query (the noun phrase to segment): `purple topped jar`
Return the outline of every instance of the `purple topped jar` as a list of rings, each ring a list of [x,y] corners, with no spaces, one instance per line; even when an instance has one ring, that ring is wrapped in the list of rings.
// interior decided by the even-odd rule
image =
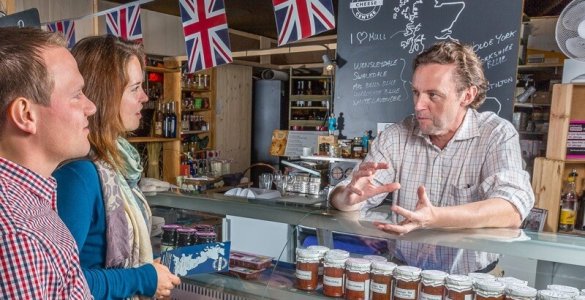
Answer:
[[[198,232],[197,235],[197,244],[215,243],[216,241],[216,233],[214,232]]]
[[[168,224],[162,226],[162,230],[163,232],[161,242],[161,252],[168,251],[174,249],[177,237],[177,233],[176,232],[181,226],[174,224]]]
[[[194,244],[193,239],[197,232],[196,229],[183,227],[184,228],[181,228],[177,229],[177,238],[176,247],[182,247],[189,246]]]

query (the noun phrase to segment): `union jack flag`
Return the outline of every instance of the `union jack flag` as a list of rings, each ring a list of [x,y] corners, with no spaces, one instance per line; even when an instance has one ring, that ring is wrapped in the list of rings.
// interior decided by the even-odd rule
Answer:
[[[231,52],[225,8],[223,0],[180,0],[180,11],[185,39],[186,49],[188,60],[188,73],[232,62],[232,52]]]
[[[138,2],[121,8],[107,14],[106,15],[107,33],[129,41],[133,41],[142,42],[142,34],[140,12],[140,5]]]
[[[325,31],[330,30],[335,28],[335,21],[332,2],[331,0],[272,0],[274,8],[278,34],[278,46],[315,35]]]
[[[75,33],[75,22],[72,20],[61,20],[63,21],[58,21],[46,24],[49,31],[54,32],[58,32],[60,33],[66,38],[67,42],[68,48],[72,48],[76,42]]]

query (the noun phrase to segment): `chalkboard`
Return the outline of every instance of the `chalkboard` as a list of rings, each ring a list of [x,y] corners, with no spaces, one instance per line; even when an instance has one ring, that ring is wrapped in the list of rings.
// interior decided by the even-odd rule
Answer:
[[[288,131],[288,135],[287,139],[286,148],[284,156],[303,156],[303,147],[309,147],[316,151],[318,150],[318,136],[322,135],[326,135],[326,132],[318,131]]]
[[[484,63],[484,71],[489,82],[487,98],[480,111],[491,110],[510,121],[512,117],[518,55],[519,32],[522,12],[522,0],[467,0],[463,1],[445,0],[353,0],[339,1],[337,47],[337,65],[334,108],[335,115],[344,112],[345,124],[344,136],[362,136],[365,130],[376,130],[376,123],[387,122],[397,122],[413,112],[411,85],[413,59],[421,52],[439,41],[453,39],[471,45]]]

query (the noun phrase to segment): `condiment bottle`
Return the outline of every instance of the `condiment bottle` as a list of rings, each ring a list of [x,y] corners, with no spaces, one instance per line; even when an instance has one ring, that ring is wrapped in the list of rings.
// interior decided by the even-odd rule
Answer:
[[[346,270],[345,271],[346,280],[345,287],[345,299],[352,300],[363,300],[368,299],[369,294],[370,278],[370,272],[371,262],[368,260],[357,258],[347,258],[345,265]]]
[[[535,300],[537,295],[537,290],[533,288],[526,285],[515,284],[513,283],[507,283],[505,291],[506,296],[506,300]]]
[[[547,289],[549,290],[558,291],[563,293],[568,294],[572,297],[578,296],[580,294],[579,289],[578,289],[574,287],[563,285],[559,285],[553,284],[551,285],[547,285]]]
[[[179,225],[171,224],[166,224],[168,225],[163,225],[162,228],[163,232],[161,242],[161,252],[172,250],[175,248],[176,241],[177,235],[176,230],[181,227]]]
[[[387,300],[391,299],[392,294],[393,278],[393,272],[396,267],[396,264],[386,261],[386,259],[382,257],[384,260],[375,257],[373,258],[378,260],[372,260],[371,271],[371,277],[370,300]]]
[[[522,285],[527,286],[528,284],[528,282],[524,280],[519,279],[514,277],[499,277],[495,280],[502,282],[507,286],[512,284],[515,285]]]
[[[546,289],[548,290],[542,290],[538,291],[538,299],[543,300],[571,300],[573,297],[569,294],[564,293],[560,291],[552,290]]]
[[[450,300],[472,300],[474,295],[473,289],[472,285],[473,285],[472,279],[468,276],[464,275],[449,275],[446,279],[447,299]]]
[[[448,275],[447,273],[442,271],[436,270],[425,270],[421,272],[421,281],[420,300],[442,300],[445,294],[445,279]]]
[[[421,269],[416,267],[406,266],[399,266],[395,268],[394,273],[395,288],[394,289],[394,300],[413,300],[418,298],[418,291],[420,280]]]
[[[320,257],[319,252],[310,250],[298,248],[296,251],[297,256],[296,269],[295,275],[297,279],[297,288],[310,291],[316,289],[318,284],[318,272]]]
[[[196,230],[192,228],[187,228],[183,227],[185,228],[178,228],[177,230],[177,234],[176,247],[183,247],[193,245],[193,241],[192,236],[196,234]]]
[[[472,272],[473,273],[468,273],[468,275],[472,280],[473,284],[474,283],[479,280],[493,280],[497,279],[492,275],[488,273],[484,273]]]
[[[484,279],[482,280],[478,279],[474,282],[475,300],[504,300],[505,296],[504,292],[505,290],[505,285],[503,282],[497,281],[493,279]]]
[[[344,294],[344,281],[345,263],[349,256],[348,251],[336,252],[332,250],[327,252],[324,259],[323,293],[325,296],[334,297],[342,297]]]

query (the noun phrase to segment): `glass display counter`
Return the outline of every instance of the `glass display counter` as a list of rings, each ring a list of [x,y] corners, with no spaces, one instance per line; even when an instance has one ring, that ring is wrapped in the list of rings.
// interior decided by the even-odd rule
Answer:
[[[418,230],[402,236],[393,235],[376,229],[371,223],[360,221],[356,212],[342,212],[327,207],[326,202],[308,205],[304,205],[297,202],[278,202],[273,199],[249,199],[218,194],[208,195],[185,195],[169,192],[147,197],[150,205],[158,209],[169,208],[219,215],[226,215],[287,224],[294,228],[317,228],[318,234],[325,235],[340,232],[362,237],[371,237],[392,241],[405,241],[425,244],[430,248],[441,246],[461,249],[465,251],[479,251],[497,253],[511,261],[531,261],[535,263],[534,272],[535,279],[519,278],[534,283],[536,289],[545,289],[547,284],[568,284],[580,289],[585,289],[584,275],[585,271],[585,237],[538,232],[531,232],[513,229],[467,229],[463,230],[447,229]],[[223,274],[200,275],[183,279],[183,286],[176,291],[174,299],[187,299],[196,294],[188,294],[195,291],[210,293],[229,294],[235,299],[303,299],[317,299],[326,298],[320,291],[308,292],[297,290],[294,286],[294,264],[279,261],[279,257],[275,257],[273,266],[265,270],[256,278],[245,280]],[[293,239],[289,238],[282,249],[295,247]],[[273,243],[268,238],[257,246]],[[238,244],[232,241],[232,249],[238,250]],[[210,299],[231,299],[218,296]],[[296,230],[291,230],[289,234],[296,234]]]

